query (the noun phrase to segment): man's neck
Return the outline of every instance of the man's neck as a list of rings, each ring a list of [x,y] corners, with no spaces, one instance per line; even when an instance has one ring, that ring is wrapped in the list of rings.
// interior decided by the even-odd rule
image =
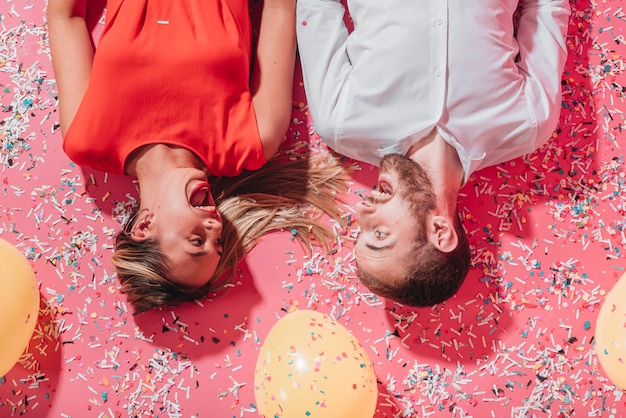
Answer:
[[[463,183],[464,175],[464,171],[457,152],[455,148],[446,142],[435,128],[429,135],[410,148],[407,156],[412,160],[418,163],[426,172],[432,184],[435,193],[437,197],[437,207],[441,215],[456,213],[457,209],[457,201],[458,193]]]

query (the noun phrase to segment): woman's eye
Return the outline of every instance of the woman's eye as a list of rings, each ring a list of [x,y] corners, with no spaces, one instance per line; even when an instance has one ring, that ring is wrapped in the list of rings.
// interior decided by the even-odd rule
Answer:
[[[389,235],[380,231],[375,231],[375,237],[378,239],[384,239]]]
[[[193,238],[189,241],[193,244],[192,245],[199,247],[203,245],[204,241],[202,238],[198,237],[194,238]]]

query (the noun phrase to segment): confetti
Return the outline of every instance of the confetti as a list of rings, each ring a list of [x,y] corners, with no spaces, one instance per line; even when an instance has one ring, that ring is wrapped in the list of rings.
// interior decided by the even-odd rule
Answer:
[[[459,209],[473,249],[473,269],[458,295],[440,305],[412,310],[374,295],[358,281],[352,244],[361,230],[352,206],[376,184],[377,168],[358,162],[343,205],[345,225],[326,220],[337,235],[330,254],[315,250],[309,255],[292,243],[292,230],[266,236],[238,267],[236,279],[224,292],[193,303],[132,316],[110,262],[115,234],[138,205],[137,184],[132,179],[83,169],[70,162],[62,152],[55,82],[50,62],[43,1],[12,0],[0,11],[0,236],[15,245],[33,265],[40,286],[41,306],[33,337],[17,365],[0,380],[0,416],[141,416],[196,417],[206,414],[229,417],[257,417],[252,376],[259,350],[272,325],[287,312],[306,308],[323,312],[350,330],[373,361],[379,392],[376,417],[622,416],[625,398],[600,369],[594,342],[594,321],[605,296],[626,269],[626,190],[624,118],[626,89],[624,50],[626,19],[620,0],[573,2],[567,45],[569,56],[562,82],[564,92],[560,124],[551,139],[533,154],[474,173],[460,193]],[[292,120],[285,143],[285,157],[301,151],[332,156],[313,129],[300,73],[296,76]]]

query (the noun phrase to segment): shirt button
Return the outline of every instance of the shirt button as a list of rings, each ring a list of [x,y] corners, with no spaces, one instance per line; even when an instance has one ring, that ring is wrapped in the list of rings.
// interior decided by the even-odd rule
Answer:
[[[440,26],[443,24],[443,20],[442,18],[438,18],[436,21],[436,23],[439,27]]]
[[[435,74],[437,77],[441,77],[442,76],[442,72],[441,70],[437,70],[436,69]]]

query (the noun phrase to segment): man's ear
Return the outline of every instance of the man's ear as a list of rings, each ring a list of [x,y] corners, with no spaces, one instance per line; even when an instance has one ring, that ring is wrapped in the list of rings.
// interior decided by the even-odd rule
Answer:
[[[130,232],[132,239],[138,241],[142,241],[150,237],[151,233],[151,225],[153,214],[148,209],[139,214],[137,219]]]
[[[431,217],[427,227],[428,229],[428,238],[441,252],[448,253],[453,251],[457,247],[459,238],[453,226],[453,224],[449,218],[437,215]]]

